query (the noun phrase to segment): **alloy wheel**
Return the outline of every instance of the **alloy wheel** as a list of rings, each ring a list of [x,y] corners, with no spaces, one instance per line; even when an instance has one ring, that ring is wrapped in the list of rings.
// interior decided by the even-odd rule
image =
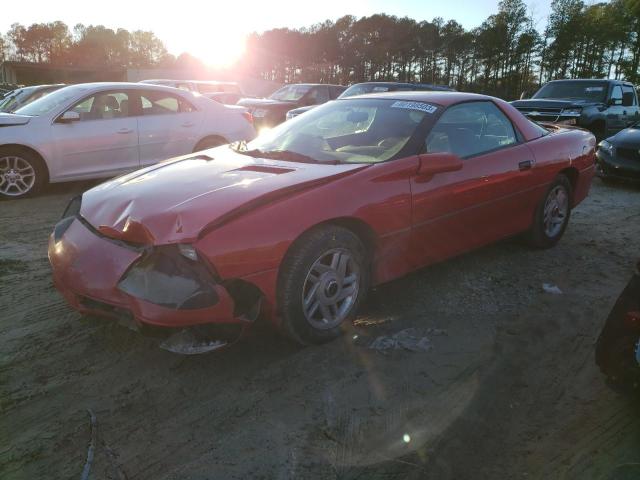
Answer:
[[[0,158],[0,194],[15,197],[21,196],[26,194],[33,188],[36,178],[36,173],[34,168],[28,161],[21,157],[17,156],[5,156]]]
[[[315,328],[323,330],[330,329],[340,325],[349,314],[356,301],[361,283],[360,268],[353,255],[346,249],[339,248],[330,250],[322,254],[312,265],[305,279],[302,292],[302,303],[305,316],[308,322]]]
[[[550,238],[557,236],[562,230],[563,226],[566,222],[569,210],[569,198],[567,190],[561,185],[556,185],[549,193],[545,202],[543,218],[545,234]]]

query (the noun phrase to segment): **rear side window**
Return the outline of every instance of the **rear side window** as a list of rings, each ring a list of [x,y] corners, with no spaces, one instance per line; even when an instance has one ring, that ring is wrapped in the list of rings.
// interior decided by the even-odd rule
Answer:
[[[317,87],[313,87],[311,91],[308,93],[307,97],[315,104],[321,104],[330,100],[328,90],[326,86],[319,86]]]
[[[634,106],[638,105],[636,94],[632,86],[622,85],[623,101],[623,106]]]
[[[616,105],[622,105],[623,95],[622,89],[620,85],[617,85],[613,87],[611,95],[611,99],[613,104]]]
[[[144,116],[182,113],[195,111],[195,108],[188,102],[180,97],[163,92],[147,91],[140,95],[142,114]]]
[[[517,143],[516,133],[510,121],[506,116],[493,102],[485,101],[481,102],[471,102],[455,105],[446,110],[431,130],[425,142],[426,153],[437,153],[441,152],[452,153],[462,158],[475,156],[512,145]]]

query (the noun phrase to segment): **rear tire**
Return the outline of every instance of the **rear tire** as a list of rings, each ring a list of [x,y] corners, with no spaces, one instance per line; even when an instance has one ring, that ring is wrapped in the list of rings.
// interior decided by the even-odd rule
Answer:
[[[17,199],[35,195],[41,190],[47,181],[47,171],[41,158],[30,151],[17,148],[0,148],[0,198],[7,199]]]
[[[560,173],[548,188],[542,200],[536,210],[533,223],[528,235],[528,243],[535,248],[551,248],[561,239],[565,231],[569,221],[571,211],[572,195],[572,188],[569,179],[564,175]]]
[[[349,326],[365,296],[369,286],[369,256],[362,241],[351,230],[335,225],[328,225],[309,231],[297,240],[283,262],[278,287],[278,303],[284,332],[299,344],[320,344],[334,339],[341,335]]]

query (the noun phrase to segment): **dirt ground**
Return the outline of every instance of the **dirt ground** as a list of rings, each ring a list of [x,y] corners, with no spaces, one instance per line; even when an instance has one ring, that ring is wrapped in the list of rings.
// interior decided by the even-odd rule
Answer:
[[[574,211],[566,235],[555,249],[533,252],[514,238],[421,271],[373,291],[352,334],[320,347],[298,348],[265,326],[259,324],[247,339],[229,350],[185,358],[159,349],[156,342],[103,319],[82,317],[68,308],[52,286],[46,254],[47,235],[69,199],[90,184],[58,185],[36,199],[0,202],[0,479],[80,478],[91,436],[87,408],[96,413],[97,436],[90,478],[95,479],[591,479],[640,479],[640,403],[608,390],[594,363],[594,341],[613,303],[630,277],[635,259],[640,256],[640,187],[606,186],[596,179],[589,198]],[[426,353],[400,350],[384,354],[367,347],[376,336],[396,333],[408,327],[429,338],[431,347]],[[541,290],[544,282],[558,285],[564,294],[555,296]]]

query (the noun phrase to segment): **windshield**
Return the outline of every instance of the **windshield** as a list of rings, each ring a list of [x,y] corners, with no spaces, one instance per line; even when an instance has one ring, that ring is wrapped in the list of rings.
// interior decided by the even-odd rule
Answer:
[[[23,102],[33,91],[36,87],[28,87],[16,90],[5,97],[0,101],[0,111],[10,111],[16,106]]]
[[[552,82],[544,85],[532,98],[567,99],[573,99],[600,102],[604,102],[607,94],[607,83],[600,81],[565,81],[561,82]]]
[[[60,89],[49,94],[19,109],[14,113],[18,114],[32,116],[39,116],[44,115],[68,103],[78,96],[78,94],[87,89],[79,86],[72,86]]]
[[[312,87],[308,85],[288,85],[283,87],[272,94],[269,98],[274,100],[281,101],[290,101],[292,102],[300,100]]]
[[[325,104],[307,113],[281,125],[251,141],[240,149],[240,153],[263,157],[287,160],[327,163],[375,163],[385,161],[398,156],[423,122],[432,120],[439,106],[421,102],[410,102],[382,99],[354,99],[337,101]]]

